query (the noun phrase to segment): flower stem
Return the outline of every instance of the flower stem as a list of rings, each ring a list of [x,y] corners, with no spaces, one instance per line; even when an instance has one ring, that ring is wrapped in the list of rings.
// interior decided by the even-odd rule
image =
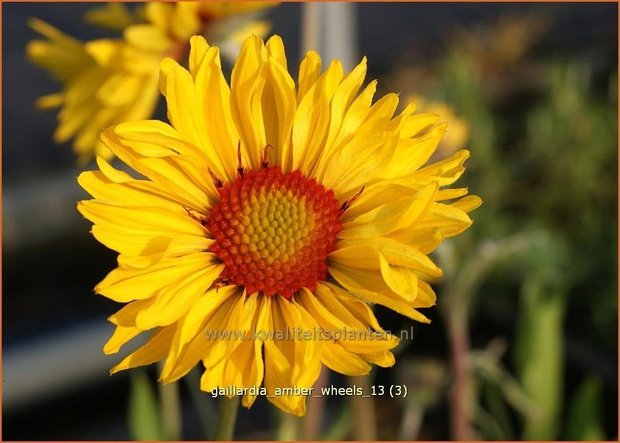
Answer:
[[[277,432],[277,441],[294,441],[298,439],[299,430],[300,424],[300,419],[293,415],[286,413],[282,411],[279,411],[280,415],[280,421]]]
[[[471,369],[469,363],[470,352],[469,333],[465,314],[461,315],[457,313],[453,313],[448,325],[451,349],[451,353],[453,370],[453,383],[451,397],[452,439],[462,441],[472,439],[472,432],[469,414],[471,406]]]
[[[361,396],[352,396],[351,401],[354,427],[353,428],[353,440],[377,440],[377,434],[375,408],[373,397],[365,398]],[[348,377],[349,386],[354,386],[361,387],[363,392],[367,393],[371,392],[372,381],[370,375],[364,375],[362,376],[352,376]]]
[[[179,388],[178,383],[169,383],[171,384],[158,383],[159,396],[161,405],[161,418],[163,438],[170,441],[175,441],[180,440],[182,431],[181,407],[180,402]],[[164,367],[160,364],[160,369]]]
[[[199,389],[200,383],[200,375],[198,367],[191,371],[182,379],[186,381],[189,391],[198,414],[199,415],[204,439],[210,441],[214,431],[213,424],[216,422],[217,414],[215,403],[211,397]]]
[[[303,420],[301,429],[302,439],[307,441],[316,440],[320,434],[323,426],[323,418],[325,410],[325,397],[314,397],[310,396],[307,400],[307,413]],[[315,390],[320,392],[322,388],[326,387],[329,379],[329,372],[326,367],[322,367],[319,377],[314,386]]]
[[[229,398],[222,396],[219,401],[219,413],[216,425],[213,439],[219,441],[225,440],[229,441],[233,439],[236,420],[240,398],[236,396]]]

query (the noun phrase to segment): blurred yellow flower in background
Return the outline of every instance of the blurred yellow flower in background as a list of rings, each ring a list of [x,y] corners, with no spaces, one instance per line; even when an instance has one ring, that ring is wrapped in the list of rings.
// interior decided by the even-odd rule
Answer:
[[[390,93],[373,103],[376,80],[361,89],[367,70],[365,59],[346,76],[341,63],[335,59],[323,73],[320,55],[310,50],[301,63],[296,83],[289,73],[282,40],[275,35],[266,44],[258,37],[247,38],[232,71],[230,87],[222,73],[219,49],[200,37],[192,37],[188,71],[168,57],[161,63],[161,89],[166,98],[170,124],[154,120],[120,124],[103,132],[105,146],[142,178],[135,178],[98,157],[99,170],[81,173],[79,182],[95,199],[78,202],[78,210],[93,223],[92,233],[101,243],[118,252],[118,267],[96,286],[96,292],[126,305],[109,319],[117,327],[103,352],[116,354],[124,344],[145,331],[154,331],[148,342],[113,367],[112,373],[166,359],[160,376],[163,383],[179,380],[201,361],[206,370],[201,380],[201,390],[265,388],[269,402],[294,415],[305,415],[305,394],[293,390],[313,387],[322,365],[346,375],[367,375],[372,365],[393,366],[392,349],[399,341],[381,330],[370,306],[377,303],[422,323],[430,321],[417,309],[435,305],[435,294],[428,282],[442,274],[428,256],[446,238],[459,234],[473,223],[467,214],[482,203],[478,196],[468,196],[466,188],[448,188],[462,175],[469,152],[460,150],[441,162],[427,164],[446,129],[433,114],[415,114],[412,103],[396,116],[399,96]],[[258,391],[241,392],[243,406],[251,407]]]
[[[264,3],[206,3],[184,2],[180,3],[148,3],[141,8],[131,11],[121,4],[111,4],[91,10],[85,17],[88,22],[102,27],[123,31],[122,38],[105,39],[83,42],[67,35],[38,19],[31,19],[30,26],[45,38],[32,41],[27,46],[27,55],[32,62],[46,70],[63,86],[63,91],[40,98],[36,105],[41,109],[60,108],[54,141],[61,144],[73,138],[73,147],[80,163],[86,162],[96,154],[109,159],[112,153],[99,141],[99,134],[107,127],[124,122],[148,118],[153,114],[159,95],[158,87],[159,65],[163,58],[171,57],[180,62],[187,54],[189,36],[203,33],[209,40],[226,48],[230,57],[235,55],[243,38],[253,34],[263,36],[269,31],[269,23],[254,18],[251,13],[275,5]]]

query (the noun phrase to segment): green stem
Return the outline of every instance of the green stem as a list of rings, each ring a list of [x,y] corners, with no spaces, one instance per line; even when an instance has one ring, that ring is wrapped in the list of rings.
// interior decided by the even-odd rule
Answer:
[[[472,439],[472,427],[470,423],[472,399],[471,393],[472,385],[472,371],[469,363],[470,357],[470,345],[466,311],[457,309],[453,309],[448,318],[448,332],[450,340],[453,380],[450,405],[451,409],[451,425],[452,439],[460,441]]]
[[[209,394],[207,394],[199,389],[200,383],[200,375],[198,367],[191,371],[182,379],[186,381],[188,388],[200,419],[204,440],[210,440],[214,431],[213,426],[216,421],[217,413],[215,403]]]
[[[179,387],[177,383],[164,384],[159,382],[158,387],[161,406],[161,419],[163,436],[165,440],[174,441],[180,440],[181,436],[182,428],[181,411],[179,391]]]
[[[300,423],[300,418],[282,411],[278,411],[280,412],[280,421],[277,432],[277,441],[293,441],[298,440],[299,431]]]
[[[353,440],[377,440],[377,429],[376,422],[375,405],[373,397],[352,396],[351,401],[354,427],[353,428]],[[349,386],[354,386],[361,387],[364,393],[371,393],[372,382],[370,374],[362,376],[353,376],[347,377]]]
[[[233,440],[236,420],[240,398],[236,396],[229,398],[222,396],[219,401],[219,413],[214,434],[214,440],[221,441],[229,441]]]
[[[419,434],[423,420],[424,414],[424,407],[415,403],[409,402],[403,413],[399,435],[399,440],[404,441],[413,441],[418,439]]]

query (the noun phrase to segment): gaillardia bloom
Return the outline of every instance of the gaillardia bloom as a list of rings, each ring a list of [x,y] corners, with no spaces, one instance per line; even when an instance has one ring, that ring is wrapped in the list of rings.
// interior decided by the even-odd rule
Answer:
[[[167,56],[180,61],[187,56],[189,36],[204,33],[233,52],[241,44],[238,39],[253,35],[265,35],[270,27],[266,22],[254,20],[247,14],[271,6],[263,2],[241,3],[209,2],[182,2],[177,3],[148,3],[132,13],[121,4],[111,4],[87,12],[87,20],[96,25],[123,31],[122,38],[101,39],[84,42],[74,38],[37,19],[30,20],[30,26],[45,38],[31,41],[27,47],[27,55],[33,63],[45,69],[63,85],[63,90],[40,98],[36,104],[40,109],[59,108],[58,125],[53,137],[56,143],[63,143],[73,139],[73,146],[79,162],[83,163],[98,155],[109,159],[112,153],[98,140],[102,129],[124,122],[149,118],[153,113],[159,97],[158,83],[160,62]]]
[[[79,212],[94,223],[92,232],[100,242],[119,253],[118,266],[96,288],[96,292],[126,305],[109,319],[117,328],[103,351],[110,354],[144,331],[154,331],[147,342],[113,368],[112,372],[165,360],[161,375],[162,382],[176,381],[201,361],[206,369],[200,383],[204,391],[232,389],[243,394],[242,405],[250,407],[260,386],[274,405],[299,416],[305,414],[305,398],[299,391],[314,384],[322,364],[345,375],[368,374],[371,363],[384,367],[394,365],[392,350],[398,340],[381,330],[370,305],[381,304],[415,320],[429,322],[417,309],[435,305],[435,295],[427,282],[442,273],[427,256],[443,239],[462,232],[472,223],[467,214],[481,203],[464,188],[443,189],[461,176],[468,151],[460,151],[442,162],[425,166],[446,129],[433,114],[414,114],[413,104],[394,117],[398,96],[391,93],[372,104],[376,81],[359,91],[366,75],[366,59],[346,75],[337,59],[323,72],[317,53],[309,51],[301,63],[297,85],[289,74],[282,41],[276,35],[265,44],[259,37],[248,38],[233,69],[229,88],[221,69],[218,49],[199,37],[192,37],[188,71],[169,58],[162,62],[160,85],[167,102],[170,125],[159,121],[125,123],[104,131],[102,139],[112,152],[138,174],[135,178],[98,158],[99,170],[81,173],[78,181],[95,199],[78,203]]]

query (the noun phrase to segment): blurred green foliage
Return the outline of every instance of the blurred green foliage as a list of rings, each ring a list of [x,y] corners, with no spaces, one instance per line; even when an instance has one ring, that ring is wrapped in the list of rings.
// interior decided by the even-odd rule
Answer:
[[[448,325],[455,314],[468,317],[472,335],[489,334],[484,315],[498,315],[494,323],[509,322],[512,331],[499,352],[497,346],[474,343],[470,351],[472,388],[470,409],[464,412],[475,426],[473,438],[549,440],[560,439],[606,439],[614,436],[604,434],[604,401],[614,397],[615,383],[601,380],[594,365],[584,360],[570,366],[568,337],[575,338],[601,360],[617,370],[617,254],[617,76],[614,63],[596,70],[587,54],[555,54],[552,58],[535,52],[536,42],[544,37],[545,24],[538,18],[514,16],[503,18],[477,35],[457,35],[437,63],[417,76],[414,91],[403,82],[404,93],[417,94],[454,106],[456,115],[469,121],[471,138],[467,144],[472,153],[464,180],[472,193],[482,196],[485,204],[473,213],[474,225],[464,234],[438,249],[437,258],[446,274],[441,282],[439,302]],[[584,379],[577,389],[566,380]]]
[[[568,440],[583,440],[598,441],[605,440],[605,434],[602,428],[602,414],[601,407],[603,386],[599,378],[593,377],[587,377],[580,385],[576,391],[570,405],[567,421],[567,426],[565,438]]]
[[[130,435],[132,440],[151,441],[164,439],[164,435],[161,422],[160,407],[153,384],[144,369],[137,369],[131,372],[131,384],[129,398],[128,422]]]
[[[525,422],[522,438],[529,440],[554,440],[558,434],[563,388],[563,335],[562,324],[565,301],[565,295],[562,291],[548,287],[537,278],[533,277],[525,281],[522,290],[521,316],[517,325],[514,348],[516,371],[525,391],[533,404],[533,413],[524,416]]]

